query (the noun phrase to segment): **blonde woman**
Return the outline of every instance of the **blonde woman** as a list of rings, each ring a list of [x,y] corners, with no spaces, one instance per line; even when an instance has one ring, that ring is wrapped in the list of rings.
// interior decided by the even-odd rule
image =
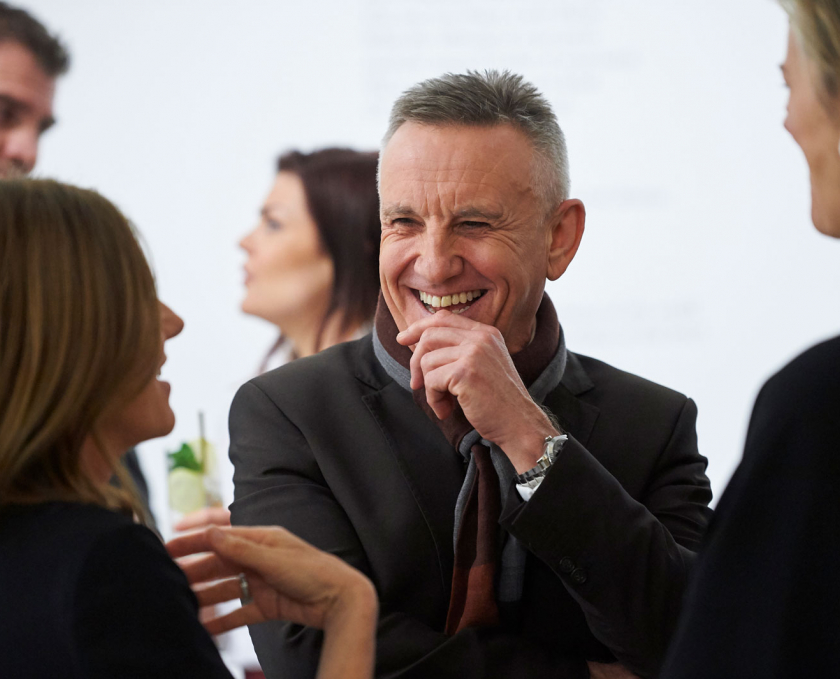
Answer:
[[[181,332],[182,320],[158,300],[152,275],[129,225],[117,209],[96,193],[49,181],[17,180],[0,182],[0,674],[11,677],[230,677],[207,632],[197,621],[197,603],[186,578],[151,531],[132,518],[138,506],[132,493],[108,484],[113,472],[130,488],[118,460],[130,446],[169,432],[174,424],[167,383],[157,379],[165,360],[164,343]],[[323,628],[327,639],[319,671],[320,677],[366,677],[371,674],[376,603],[372,586],[361,574],[279,529],[212,529],[173,544],[175,554],[185,545],[215,552],[190,566],[191,578],[212,574],[223,581],[201,594],[205,603],[246,596],[245,606],[210,624],[216,632],[278,616]]]
[[[663,678],[824,677],[840,675],[840,388],[840,337],[820,344],[800,355],[765,384],[755,405],[742,462],[721,499],[672,648]],[[836,0],[787,0],[782,3],[790,15],[791,28],[787,58],[782,68],[790,93],[786,127],[805,155],[810,171],[813,225],[822,233],[840,239],[840,2]]]

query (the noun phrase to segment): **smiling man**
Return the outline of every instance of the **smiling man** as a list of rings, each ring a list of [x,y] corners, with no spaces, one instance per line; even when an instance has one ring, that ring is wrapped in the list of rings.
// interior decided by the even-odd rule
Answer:
[[[40,22],[25,11],[0,2],[0,178],[27,175],[33,168],[37,159],[41,135],[54,124],[53,105],[56,79],[68,70],[69,58],[64,47]]]
[[[696,407],[687,397],[568,350],[544,283],[564,275],[580,244],[585,222],[584,204],[570,197],[566,142],[549,105],[533,86],[508,72],[443,76],[412,87],[394,105],[380,160],[381,238],[380,271],[382,293],[372,334],[254,379],[240,389],[231,410],[231,456],[236,469],[232,521],[237,524],[279,524],[363,570],[376,585],[381,603],[376,676],[401,677],[564,677],[654,676],[676,621],[688,569],[709,518],[710,489],[695,435]],[[314,675],[321,640],[318,631],[274,623],[251,628],[257,652],[267,677]]]

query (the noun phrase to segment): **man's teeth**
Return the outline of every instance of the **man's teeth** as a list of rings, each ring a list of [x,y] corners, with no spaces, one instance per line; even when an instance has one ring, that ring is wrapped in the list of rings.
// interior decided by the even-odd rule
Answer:
[[[462,292],[449,295],[439,296],[426,293],[418,290],[421,301],[428,306],[435,308],[445,308],[454,305],[461,304],[465,304],[479,298],[483,294],[481,290],[471,290],[473,291]]]

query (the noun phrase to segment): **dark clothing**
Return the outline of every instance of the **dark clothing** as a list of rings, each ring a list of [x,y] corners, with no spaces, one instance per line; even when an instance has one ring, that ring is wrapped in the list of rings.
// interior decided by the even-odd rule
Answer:
[[[767,382],[757,398],[741,463],[721,499],[709,536],[699,559],[685,609],[663,676],[669,679],[819,677],[840,676],[840,337],[807,350]]]
[[[197,619],[197,601],[184,576],[153,532],[119,514],[94,505],[52,502],[44,504],[4,508],[0,517],[0,674],[17,679],[72,678],[171,678],[231,679],[211,639]]]
[[[234,524],[278,524],[348,561],[371,577],[380,597],[376,676],[455,678],[587,677],[585,659],[608,660],[615,656],[637,672],[651,677],[658,667],[676,621],[690,562],[708,523],[710,492],[705,459],[697,452],[694,403],[682,395],[592,359],[570,354],[562,382],[544,401],[571,438],[531,501],[523,504],[513,484],[504,496],[500,525],[529,550],[522,601],[496,628],[466,629],[450,637],[444,634],[453,570],[453,527],[455,503],[464,481],[465,465],[436,425],[416,405],[411,394],[392,380],[375,358],[370,336],[291,363],[242,386],[230,410],[231,458],[235,466]],[[265,676],[272,678],[314,676],[322,638],[318,631],[284,623],[270,623],[250,628]]]
[[[149,488],[138,459],[136,449],[132,448],[123,456],[122,461],[134,483],[147,516],[147,521],[154,529],[157,526],[155,518],[150,505],[150,495]],[[114,482],[117,480],[115,476]]]

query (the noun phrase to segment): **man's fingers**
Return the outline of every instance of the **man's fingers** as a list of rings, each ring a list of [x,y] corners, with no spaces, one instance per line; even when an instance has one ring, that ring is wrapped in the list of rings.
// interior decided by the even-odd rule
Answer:
[[[438,349],[424,353],[415,364],[412,358],[412,389],[418,389],[424,386],[426,382],[425,376],[438,369],[454,363],[464,356],[464,348],[460,346],[448,346],[443,348]],[[416,385],[414,378],[416,373],[418,379]]]
[[[450,384],[454,364],[446,361],[443,366],[425,373],[425,390],[427,403],[439,419],[444,420],[450,416],[458,404],[456,396],[450,392]]]
[[[432,327],[449,327],[457,329],[466,330],[474,329],[483,325],[475,321],[452,313],[446,310],[441,310],[432,315],[415,322],[405,330],[398,334],[396,338],[399,343],[406,346],[416,344],[423,332]]]
[[[429,390],[427,390],[427,402],[439,420],[445,420],[453,414],[456,404],[456,399],[452,395],[447,393],[433,392],[434,396],[430,399]]]
[[[472,342],[481,342],[481,336],[468,330],[445,327],[432,327],[425,330],[417,342],[410,361],[411,379],[411,389],[418,389],[422,387],[424,382],[424,376],[428,369],[425,364],[425,357],[432,352],[436,353],[444,349],[452,348],[457,350]],[[459,357],[458,353],[450,352],[451,360],[455,360]]]
[[[230,511],[223,507],[210,507],[197,510],[186,515],[174,526],[175,530],[180,532],[213,525],[224,526],[230,526]]]

